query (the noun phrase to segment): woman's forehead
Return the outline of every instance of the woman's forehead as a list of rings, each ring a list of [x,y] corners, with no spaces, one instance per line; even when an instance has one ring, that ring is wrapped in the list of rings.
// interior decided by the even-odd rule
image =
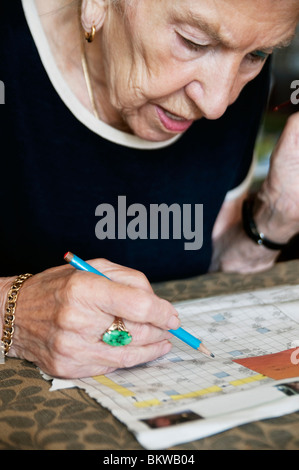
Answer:
[[[271,20],[276,21],[279,19],[283,22],[295,18],[299,21],[299,0],[109,0],[112,5],[120,7],[124,11],[133,11],[137,9],[145,7],[146,11],[151,10],[153,15],[157,17],[161,17],[166,13],[172,10],[183,19],[187,19],[190,21],[197,16],[204,13],[212,15],[219,18],[223,18],[223,15],[229,15],[232,21],[244,18],[244,21],[256,21]]]
[[[299,20],[299,0],[184,0],[115,0],[122,2],[130,11],[132,17],[138,16],[138,21],[145,24],[166,22],[183,24],[207,33],[213,39],[231,48],[245,48],[255,41],[258,46],[270,50],[276,47],[283,47],[289,44],[294,36],[296,25]],[[259,40],[263,42],[259,45]]]

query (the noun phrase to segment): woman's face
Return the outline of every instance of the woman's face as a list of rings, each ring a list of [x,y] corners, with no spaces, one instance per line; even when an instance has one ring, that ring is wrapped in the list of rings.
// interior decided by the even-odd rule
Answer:
[[[106,108],[111,108],[117,117],[115,127],[126,128],[136,135],[146,140],[163,141],[183,132],[196,120],[201,118],[216,119],[223,115],[228,106],[235,101],[243,87],[260,72],[267,57],[275,47],[287,45],[294,33],[299,11],[297,0],[130,0],[122,12],[110,6],[101,31],[101,48],[104,70]]]

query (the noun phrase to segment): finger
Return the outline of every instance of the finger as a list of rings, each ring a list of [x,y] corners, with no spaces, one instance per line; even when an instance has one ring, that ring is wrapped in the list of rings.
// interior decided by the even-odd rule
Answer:
[[[78,340],[75,344],[71,334],[63,337],[63,341],[56,339],[51,348],[51,356],[43,363],[39,361],[37,365],[45,372],[53,376],[63,378],[80,378],[103,374],[119,368],[129,368],[142,363],[146,363],[154,360],[168,353],[172,349],[172,344],[166,340],[157,343],[144,346],[131,346],[117,347],[109,346],[102,342],[92,345],[86,346],[86,342]]]
[[[148,293],[141,289],[134,288],[117,283],[106,283],[105,289],[102,293],[98,307],[103,311],[112,315],[116,316],[139,323],[149,323],[163,329],[175,329],[180,326],[180,322],[178,318],[178,314],[174,307],[167,301],[158,297],[153,293]]]
[[[135,346],[143,346],[147,344],[151,344],[159,342],[165,340],[169,340],[173,339],[173,335],[167,330],[160,329],[149,324],[134,323],[125,320],[123,323],[128,332],[132,337],[130,345]],[[98,335],[90,335],[85,339],[89,342],[93,342],[96,343],[102,340],[103,335],[107,330],[108,328],[100,331],[102,332]],[[110,323],[109,327],[112,325]]]
[[[131,345],[136,346],[155,343],[165,340],[169,340],[173,339],[173,335],[167,330],[160,329],[149,324],[145,324],[127,321],[128,320],[123,320],[124,325],[132,336],[132,340]]]
[[[165,340],[158,343],[137,347],[133,346],[123,347],[118,347],[108,346],[109,350],[109,366],[120,368],[129,368],[135,366],[139,364],[143,364],[154,360],[170,352],[172,345],[169,341]]]
[[[138,288],[143,289],[149,292],[154,292],[146,276],[140,271],[117,264],[105,259],[95,259],[88,261],[89,264],[104,274],[110,279],[126,285]]]
[[[115,317],[100,311],[96,312],[75,312],[71,309],[64,309],[64,311],[59,314],[59,318],[56,319],[56,323],[60,331],[75,333],[82,338],[88,343],[96,343],[100,341],[103,335],[115,320]],[[148,323],[138,323],[123,319],[124,326],[132,336],[132,344],[136,345],[141,345],[158,342],[167,339],[173,338],[172,334],[167,330],[156,327]]]
[[[110,286],[106,293],[108,302],[106,303],[106,307],[109,307],[109,313],[131,321],[142,323],[149,323],[163,329],[176,329],[181,325],[178,317],[178,313],[172,305],[167,301],[158,297],[153,293],[147,293],[140,289],[137,289],[126,286],[126,287],[121,284],[115,284],[115,290]]]
[[[168,301],[161,299],[152,292],[147,292],[143,290],[108,280],[104,278],[91,273],[82,273],[78,271],[74,277],[73,275],[71,294],[87,311],[97,313],[102,312],[112,316],[116,316],[139,323],[150,323],[162,329],[175,329],[180,326],[180,322],[178,318],[178,313],[172,305]]]

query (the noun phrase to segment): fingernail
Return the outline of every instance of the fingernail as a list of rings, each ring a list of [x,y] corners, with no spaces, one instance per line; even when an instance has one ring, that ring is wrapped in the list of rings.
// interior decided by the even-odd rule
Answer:
[[[176,329],[180,327],[181,323],[178,317],[174,316],[172,316],[169,320],[167,325],[169,329]]]

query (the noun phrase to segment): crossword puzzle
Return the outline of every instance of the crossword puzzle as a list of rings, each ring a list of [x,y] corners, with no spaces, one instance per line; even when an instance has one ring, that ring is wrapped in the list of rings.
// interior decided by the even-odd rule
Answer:
[[[271,354],[289,349],[293,340],[299,337],[299,310],[298,289],[290,288],[286,294],[285,288],[268,294],[250,293],[237,296],[225,296],[217,298],[186,302],[176,305],[184,328],[194,335],[202,339],[204,343],[215,355],[214,359],[206,357],[173,337],[174,348],[168,355],[150,363],[125,370],[119,370],[108,375],[89,378],[80,381],[96,389],[98,394],[136,416],[143,411],[165,412],[174,409],[177,404],[186,406],[194,401],[250,389],[274,380],[234,362],[235,359]]]

